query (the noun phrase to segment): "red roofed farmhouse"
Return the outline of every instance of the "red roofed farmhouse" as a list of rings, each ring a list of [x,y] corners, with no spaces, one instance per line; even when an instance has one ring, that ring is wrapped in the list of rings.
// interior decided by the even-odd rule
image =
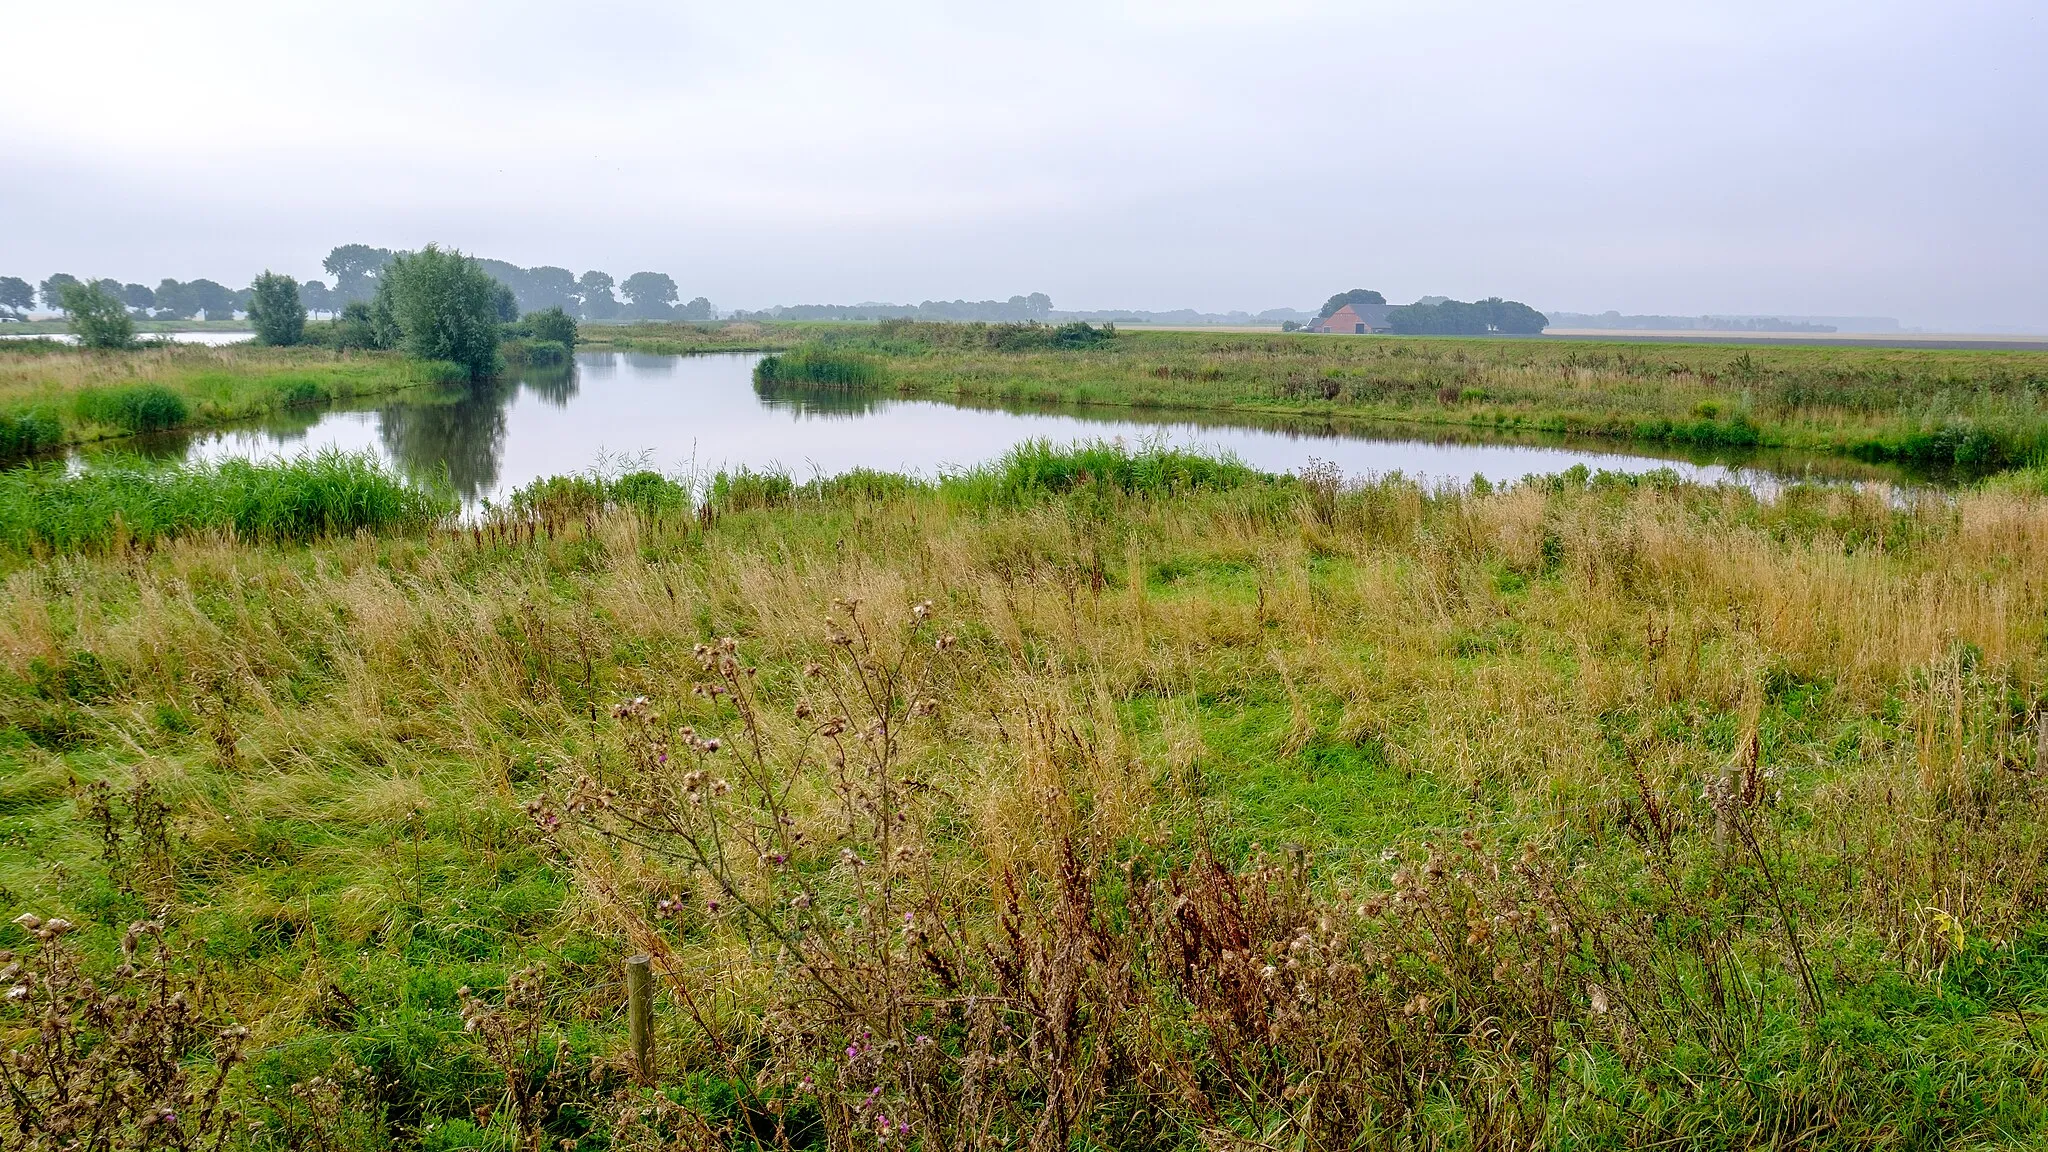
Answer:
[[[1328,316],[1317,320],[1309,329],[1315,332],[1361,334],[1389,330],[1385,306],[1346,304]]]

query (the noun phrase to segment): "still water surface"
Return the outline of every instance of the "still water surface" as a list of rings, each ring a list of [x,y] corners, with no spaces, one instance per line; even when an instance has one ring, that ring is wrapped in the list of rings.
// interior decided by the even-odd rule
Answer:
[[[1638,473],[1668,467],[1699,481],[1731,480],[1765,488],[1822,467],[1829,479],[1891,479],[1878,471],[1830,461],[1700,456],[1681,460],[1572,443],[1430,439],[1416,426],[1349,426],[1208,421],[1186,414],[1137,412],[1130,409],[1010,406],[966,407],[930,401],[820,394],[763,398],[751,386],[756,355],[667,355],[585,352],[569,366],[527,372],[464,388],[415,390],[357,409],[301,410],[256,425],[166,438],[142,446],[153,454],[190,459],[290,456],[329,448],[371,452],[420,480],[444,477],[467,502],[502,501],[512,489],[539,477],[630,465],[701,476],[723,469],[784,470],[801,479],[867,468],[934,476],[993,460],[1023,440],[1120,440],[1226,451],[1262,471],[1295,472],[1315,460],[1336,464],[1348,477],[1397,472],[1428,481],[1511,480],[1574,466]]]

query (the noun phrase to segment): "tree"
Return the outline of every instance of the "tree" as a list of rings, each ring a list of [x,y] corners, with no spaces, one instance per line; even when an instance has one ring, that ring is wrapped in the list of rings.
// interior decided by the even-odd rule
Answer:
[[[188,286],[173,279],[166,278],[160,282],[154,292],[156,315],[159,319],[190,320],[200,309]]]
[[[59,302],[82,346],[94,349],[116,349],[129,347],[133,343],[134,323],[121,300],[95,285],[88,285],[73,279],[68,283],[59,286]]]
[[[677,287],[672,279],[665,274],[650,272],[636,272],[621,285],[622,292],[631,306],[629,313],[635,317],[649,319],[667,318],[673,315],[673,306],[679,295]]]
[[[306,317],[306,310],[301,300],[298,283],[290,277],[267,270],[251,284],[247,311],[259,344],[274,346],[289,346],[303,342]]]
[[[208,320],[231,319],[236,308],[236,293],[211,279],[200,278],[186,283],[184,287],[188,295],[188,301],[195,310],[203,312]]]
[[[1324,305],[1318,315],[1318,319],[1326,318],[1347,305],[1360,306],[1383,307],[1386,302],[1382,294],[1376,291],[1363,289],[1355,289],[1333,295]]]
[[[18,317],[25,317],[33,309],[35,302],[35,291],[29,282],[20,277],[0,277],[0,309]]]
[[[499,305],[501,286],[458,250],[442,250],[431,244],[419,252],[396,255],[381,271],[373,317],[379,308],[385,308],[398,333],[398,346],[414,358],[452,362],[464,368],[472,380],[489,377],[498,373]]]
[[[613,294],[614,279],[604,272],[592,270],[584,273],[578,283],[581,317],[590,320],[600,320],[612,318],[617,314],[618,304]]]
[[[575,275],[566,269],[552,266],[540,266],[527,270],[527,288],[521,298],[521,307],[528,311],[540,311],[553,307],[566,311],[573,310],[577,304],[577,281]]]
[[[686,321],[710,321],[716,318],[715,308],[707,298],[700,296],[683,305],[679,305],[676,310],[677,318]]]
[[[40,283],[39,288],[44,309],[48,311],[64,311],[62,296],[65,286],[81,284],[77,277],[63,273],[57,273]]]
[[[333,314],[338,306],[334,295],[323,281],[315,279],[304,282],[299,286],[301,301],[309,312]]]
[[[1516,301],[1505,301],[1498,297],[1494,297],[1480,303],[1488,310],[1488,322],[1493,331],[1512,334],[1540,334],[1549,324],[1548,317],[1527,305]]]
[[[132,283],[122,286],[120,296],[126,306],[134,312],[145,312],[155,305],[155,293],[143,284]]]
[[[500,323],[511,323],[517,320],[520,314],[518,300],[513,290],[502,282],[493,280],[495,287],[493,296],[496,315]]]
[[[375,294],[382,272],[394,257],[390,250],[359,244],[348,244],[333,248],[323,262],[323,269],[336,278],[333,292],[343,300],[368,300]]]

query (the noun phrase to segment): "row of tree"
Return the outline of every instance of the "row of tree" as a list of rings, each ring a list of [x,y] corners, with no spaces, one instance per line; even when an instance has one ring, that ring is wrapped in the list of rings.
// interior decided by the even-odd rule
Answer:
[[[187,320],[203,315],[209,319],[224,319],[246,310],[250,289],[232,289],[204,278],[186,282],[165,278],[154,288],[138,283],[123,284],[107,278],[91,282],[90,287],[119,303],[131,316]],[[40,300],[44,310],[67,311],[63,302],[66,289],[86,284],[79,277],[59,272],[35,285],[19,277],[0,276],[0,312],[24,319]]]
[[[523,268],[503,261],[469,258],[485,274],[506,288],[520,313],[559,309],[567,316],[588,320],[624,319],[710,321],[717,315],[710,301],[701,296],[684,303],[674,280],[664,273],[637,272],[618,282],[608,273],[592,270],[577,276],[560,267]],[[101,295],[119,302],[132,317],[163,320],[226,319],[249,311],[256,284],[236,290],[204,278],[187,282],[165,279],[155,287],[106,279],[90,282]],[[314,315],[338,316],[349,303],[373,301],[383,276],[401,253],[358,243],[335,247],[322,263],[334,284],[315,279],[296,283],[301,304]],[[72,275],[60,272],[36,284],[18,277],[0,277],[0,312],[23,319],[39,304],[48,311],[69,311],[63,300],[66,286],[87,283]]]
[[[1395,334],[1434,335],[1541,334],[1549,323],[1547,317],[1524,303],[1493,297],[1471,303],[1452,300],[1395,307],[1387,309],[1387,320]]]
[[[681,304],[677,283],[665,273],[636,272],[617,282],[610,274],[592,269],[579,276],[564,268],[549,266],[526,268],[502,261],[476,257],[472,260],[483,272],[509,290],[522,313],[558,309],[570,317],[598,321],[620,319],[706,321],[716,318],[712,303],[702,296]],[[380,282],[397,255],[390,250],[359,244],[336,246],[323,261],[323,268],[336,279],[331,290],[320,284],[321,299],[338,308],[351,301],[372,300]],[[311,298],[308,306],[322,311]]]
[[[244,310],[260,344],[282,346],[316,342],[342,349],[398,349],[415,358],[457,363],[473,380],[496,375],[502,366],[500,347],[508,338],[558,347],[558,354],[565,357],[577,340],[576,320],[558,307],[536,310],[522,316],[514,291],[486,271],[482,262],[431,244],[417,253],[394,253],[380,265],[369,298],[347,301],[334,322],[309,333],[305,286],[288,276],[267,271],[255,279],[243,297]],[[66,313],[83,346],[100,349],[123,348],[134,343],[134,321],[118,284],[108,281],[88,283],[72,278],[53,287],[55,305]]]
[[[733,314],[733,318],[751,320],[805,320],[872,321],[896,319],[1004,323],[1043,323],[1052,317],[1052,300],[1044,292],[1027,295],[1014,295],[1006,300],[950,301],[927,300],[915,305],[869,302],[847,305],[824,304],[779,306],[752,312],[741,311]]]

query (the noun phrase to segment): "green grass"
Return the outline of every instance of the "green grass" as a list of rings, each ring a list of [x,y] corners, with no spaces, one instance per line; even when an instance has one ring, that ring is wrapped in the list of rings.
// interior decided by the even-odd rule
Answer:
[[[404,529],[430,523],[451,511],[450,503],[412,487],[383,470],[374,459],[331,452],[284,462],[256,463],[241,460],[164,467],[120,463],[100,464],[75,472],[61,465],[29,466],[0,472],[0,543],[25,553],[86,551],[203,532],[227,532],[251,541],[300,541],[369,529]]]
[[[818,333],[824,346],[882,360],[881,387],[901,394],[970,400],[1104,404],[1154,408],[1365,419],[1607,438],[1651,444],[1724,449],[1785,448],[1974,473],[2012,466],[2048,450],[2048,352],[1557,342],[1528,339],[1403,338],[1141,332],[1071,347],[1059,347],[1055,330],[1024,326],[887,323]]]
[[[704,690],[703,646],[733,636],[774,755],[806,745],[800,705],[837,710],[838,602],[856,601],[888,656],[945,650],[930,718],[886,733],[901,748],[904,906],[869,919],[839,854],[867,795],[830,760],[786,779],[810,868],[856,926],[884,924],[895,980],[936,1002],[993,1004],[1024,1042],[1068,1021],[1082,1053],[1112,1061],[1072,1147],[1310,1146],[1309,1103],[1349,1083],[1418,1093],[1408,1145],[1472,1148],[1489,1099],[1531,1090],[1532,1044],[1558,1061],[1533,1147],[2030,1147],[2048,1137],[2040,1044],[2048,1042],[2048,799],[2034,729],[2048,698],[2048,506],[2023,474],[1925,499],[1815,487],[1780,494],[1576,474],[1480,492],[1278,476],[1156,448],[1037,445],[958,477],[598,474],[538,481],[469,532],[434,527],[440,504],[344,459],[257,470],[4,474],[0,524],[43,523],[0,560],[0,948],[27,949],[16,915],[68,916],[95,971],[110,970],[123,924],[161,913],[253,1040],[232,1099],[279,1131],[294,1088],[333,1075],[349,1124],[251,1147],[514,1147],[503,1071],[460,1013],[465,985],[496,1004],[516,970],[540,967],[550,989],[519,1074],[567,1069],[543,1145],[637,1147],[610,1126],[629,1100],[620,961],[653,946],[678,959],[657,1006],[661,1093],[709,1119],[740,1149],[787,1117],[794,1147],[822,1148],[821,1100],[855,1106],[873,1086],[817,1016],[823,998],[774,939],[703,910],[715,889],[632,844],[591,855],[523,810],[591,778],[624,795],[639,782],[695,805],[612,710],[642,696],[678,760],[684,731],[727,741],[707,770],[744,788],[733,707]],[[1292,989],[1300,937],[1361,970],[1362,1003],[1245,994],[1243,1025],[1199,991],[1241,962],[1244,989]],[[1242,895],[1234,958],[1178,962],[1201,901],[1174,902],[1213,849]],[[1017,988],[1078,963],[1074,1014],[1040,1016],[977,972],[1022,937]],[[1072,852],[1094,878],[1085,948],[1066,948],[1044,916]],[[993,1089],[1015,1094],[997,1127],[1021,1143],[1045,1098],[1043,1066],[1020,1054]],[[942,1017],[873,1038],[948,1069],[971,1036]],[[927,896],[965,945],[931,963],[895,925]],[[1760,791],[1738,809],[1760,848],[1752,857],[1706,793],[1754,768]],[[1533,955],[1556,955],[1566,994],[1541,1017],[1520,1016]],[[171,833],[155,850],[139,828],[138,780],[168,807]],[[179,546],[115,550],[132,516]],[[1445,1046],[1412,1063],[1391,1039],[1430,1033]],[[1794,945],[1817,972],[1818,1006],[1799,987]],[[748,893],[772,872],[735,847]],[[1493,886],[1528,882],[1536,896],[1503,908]],[[681,891],[690,909],[659,915],[654,900]],[[0,1003],[0,1034],[34,1025]],[[848,755],[884,741],[856,724]]]
[[[87,352],[67,346],[30,341],[0,343],[0,462],[75,445],[148,432],[216,425],[277,412],[449,381],[456,374],[452,366],[417,362],[387,353],[337,353],[315,348],[206,347],[194,345],[163,345],[122,352]]]

